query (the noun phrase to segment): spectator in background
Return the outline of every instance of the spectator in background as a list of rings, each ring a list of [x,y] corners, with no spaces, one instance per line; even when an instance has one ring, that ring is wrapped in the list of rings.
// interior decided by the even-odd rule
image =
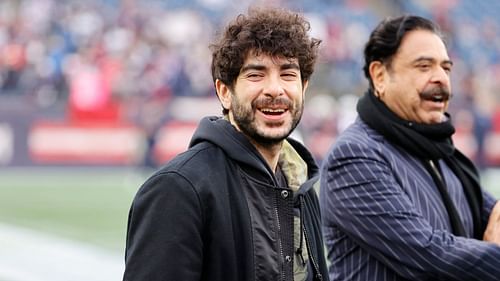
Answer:
[[[320,41],[309,37],[309,23],[300,14],[278,9],[257,9],[237,17],[226,29],[219,41],[213,45],[212,75],[217,93],[223,108],[224,117],[207,117],[202,120],[191,141],[188,151],[178,156],[146,181],[136,195],[129,214],[127,237],[124,280],[323,280],[327,275],[320,226],[319,203],[313,186],[317,180],[317,168],[310,153],[298,142],[288,137],[298,123],[302,115],[305,91],[314,67]]]
[[[98,126],[103,123],[133,124],[141,129],[146,127],[141,114],[144,104],[156,103],[159,107],[167,104],[162,96],[167,96],[175,104],[176,100],[195,97],[214,97],[207,59],[210,55],[206,46],[213,29],[228,15],[240,10],[256,1],[243,1],[231,6],[228,0],[210,1],[135,1],[97,0],[75,1],[37,0],[1,0],[0,6],[0,107],[14,108],[11,104],[27,105],[35,118],[53,119],[67,123],[89,123]],[[311,23],[314,37],[323,38],[322,51],[315,72],[315,80],[310,97],[325,94],[340,102],[344,96],[362,92],[366,85],[364,78],[357,70],[362,67],[360,58],[364,39],[380,16],[389,13],[411,12],[432,16],[445,26],[445,31],[452,39],[448,49],[455,62],[454,77],[459,73],[458,68],[469,68],[475,83],[474,96],[478,93],[478,87],[487,92],[496,93],[497,76],[500,58],[499,19],[495,13],[500,7],[497,1],[395,1],[391,0],[379,1],[354,0],[334,1],[315,0],[307,1],[286,0],[277,2],[284,7],[293,7],[306,13]],[[316,121],[310,128],[305,116],[297,132],[302,133],[304,143],[321,159],[333,138],[343,126],[332,125],[332,116],[314,117]],[[499,166],[500,158],[486,146],[484,167]],[[190,111],[180,117],[167,108],[161,120],[196,119]],[[477,136],[485,136],[485,143],[489,142],[490,127],[481,126]],[[335,112],[337,120],[346,120],[341,112]],[[477,112],[484,117],[489,117],[492,113]],[[455,102],[450,110],[456,110],[459,103]]]
[[[478,173],[472,162],[453,146],[451,139],[454,129],[449,116],[446,112],[451,95],[450,84],[451,61],[437,26],[429,20],[415,16],[405,16],[382,21],[372,33],[365,48],[365,74],[371,84],[369,90],[359,101],[357,107],[359,118],[340,135],[325,161],[322,171],[320,196],[325,237],[330,261],[330,280],[498,280],[500,273],[500,204],[488,193],[481,189]]]

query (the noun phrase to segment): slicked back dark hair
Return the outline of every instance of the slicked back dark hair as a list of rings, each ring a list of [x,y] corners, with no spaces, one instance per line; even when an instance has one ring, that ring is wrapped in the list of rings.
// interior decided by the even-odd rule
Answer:
[[[299,64],[302,82],[307,81],[313,72],[315,62],[317,57],[320,40],[309,37],[310,24],[303,16],[287,10],[276,8],[250,8],[247,15],[241,14],[228,25],[217,42],[211,44],[212,56],[212,63],[211,67],[213,80],[218,79],[232,89],[247,56],[250,51],[254,51],[257,55],[263,53],[274,57],[297,58]]]
[[[411,15],[406,15],[395,18],[388,18],[382,21],[372,32],[368,41],[365,46],[364,52],[365,64],[363,68],[364,73],[370,84],[370,88],[373,89],[373,82],[369,72],[370,63],[374,61],[380,61],[389,68],[391,67],[392,60],[399,48],[402,40],[407,33],[414,30],[427,30],[432,32],[439,36],[444,41],[443,37],[439,28],[436,24],[429,20],[419,16]]]

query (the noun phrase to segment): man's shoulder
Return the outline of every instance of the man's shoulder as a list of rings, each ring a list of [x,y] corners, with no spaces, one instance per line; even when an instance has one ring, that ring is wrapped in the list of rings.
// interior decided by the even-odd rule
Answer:
[[[331,150],[331,154],[336,158],[354,157],[385,158],[388,154],[392,154],[394,149],[393,145],[386,138],[376,131],[374,130],[358,117],[358,118],[339,135],[334,144]]]
[[[156,174],[175,173],[179,173],[186,174],[195,173],[197,174],[201,172],[210,170],[218,166],[216,159],[221,159],[221,157],[225,158],[222,150],[217,146],[209,142],[202,142],[177,155],[165,164]]]
[[[359,117],[342,132],[339,135],[335,143],[340,145],[349,144],[365,144],[371,146],[375,140],[377,142],[383,141],[384,137],[371,128],[362,120]]]
[[[167,188],[171,190],[191,188],[197,192],[207,187],[211,187],[216,179],[212,176],[226,170],[221,167],[226,164],[214,159],[222,159],[227,160],[222,150],[218,147],[210,143],[201,143],[179,154],[166,163],[149,177],[141,187],[141,192],[144,193],[154,188],[157,192],[162,192]]]

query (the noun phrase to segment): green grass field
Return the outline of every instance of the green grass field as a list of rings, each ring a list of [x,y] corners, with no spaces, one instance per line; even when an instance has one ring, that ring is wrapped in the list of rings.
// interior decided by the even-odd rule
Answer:
[[[145,180],[146,175],[132,169],[84,168],[38,168],[36,169],[5,169],[0,171],[0,222],[22,226],[76,240],[91,243],[103,248],[118,252],[124,252],[127,218],[130,204],[139,186]],[[483,185],[500,199],[500,170],[491,170],[483,175]]]
[[[57,169],[52,168],[46,169],[9,169],[0,171],[0,222],[22,226],[93,244],[114,251],[123,251],[125,244],[126,226],[129,207],[137,189],[145,177],[136,171],[124,169],[69,168]]]

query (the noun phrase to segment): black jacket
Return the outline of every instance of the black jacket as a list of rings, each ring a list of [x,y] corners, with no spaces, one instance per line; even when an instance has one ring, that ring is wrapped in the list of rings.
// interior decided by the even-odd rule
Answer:
[[[312,186],[316,180],[317,168],[309,152],[296,141],[288,140],[299,154],[308,163],[309,179],[293,196],[288,196],[290,189],[278,186],[278,182],[274,174],[252,144],[227,121],[216,117],[209,117],[202,120],[193,137],[189,149],[175,158],[146,181],[135,196],[129,215],[125,260],[126,266],[123,280],[148,280],[172,280],[177,281],[200,280],[248,281],[252,280],[293,280],[293,257],[297,258],[297,251],[293,239],[293,206],[301,208],[301,226],[304,232],[310,263],[310,275],[319,280],[328,276],[323,250],[318,199]]]

